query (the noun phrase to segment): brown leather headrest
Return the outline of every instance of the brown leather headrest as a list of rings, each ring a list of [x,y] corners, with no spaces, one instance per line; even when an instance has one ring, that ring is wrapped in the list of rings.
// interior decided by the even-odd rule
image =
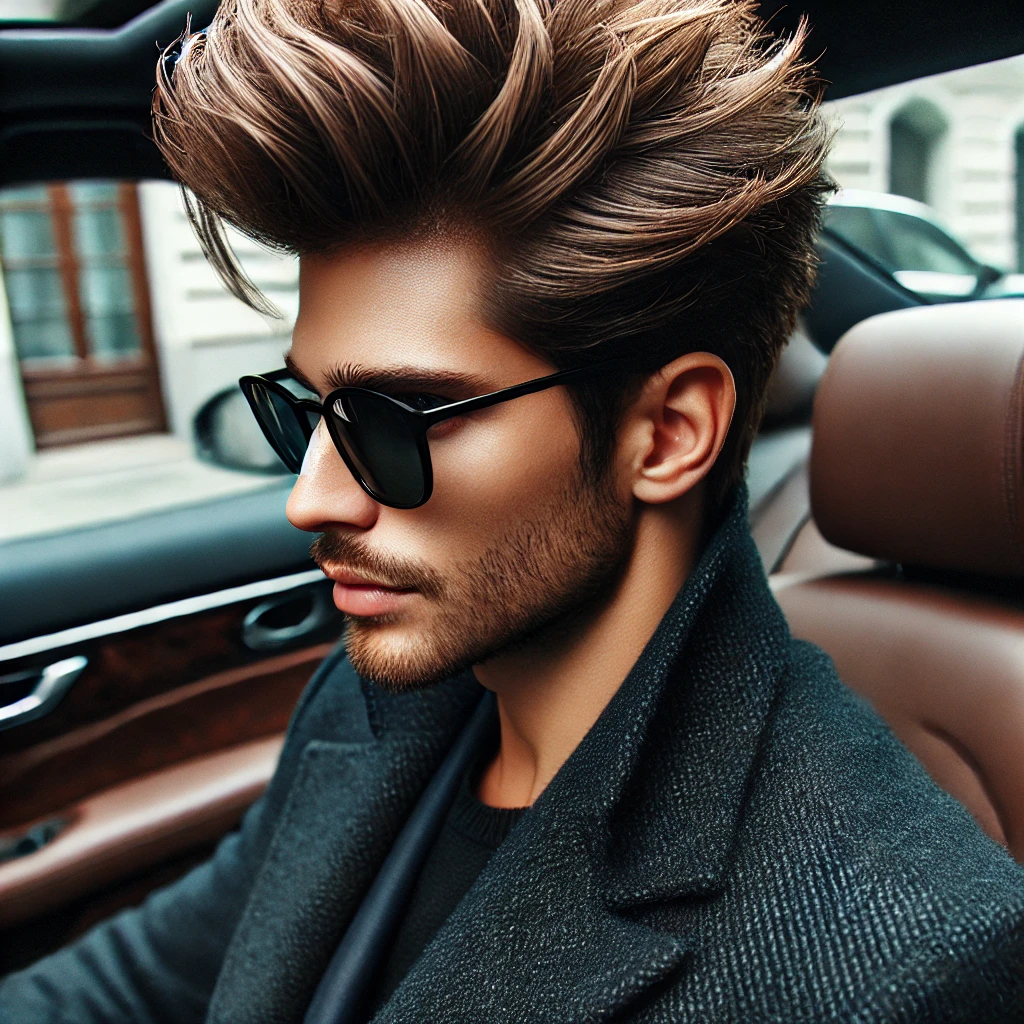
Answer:
[[[822,534],[835,545],[877,558],[919,566],[1005,576],[1024,576],[1024,300],[999,300],[918,307],[876,316],[853,327],[835,348],[815,399],[810,479],[812,512]]]

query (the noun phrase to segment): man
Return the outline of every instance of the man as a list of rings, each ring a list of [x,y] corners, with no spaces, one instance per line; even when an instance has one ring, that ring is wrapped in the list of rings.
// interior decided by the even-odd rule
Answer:
[[[4,985],[0,1007],[12,1021],[301,1021],[346,933],[423,791],[488,691],[496,696],[497,734],[475,750],[365,991],[363,1018],[396,1021],[1004,1021],[1022,1018],[1023,873],[925,773],[870,710],[842,687],[822,653],[790,638],[747,532],[742,472],[771,369],[810,286],[826,139],[796,41],[771,44],[749,5],[728,0],[363,0],[234,0],[162,66],[154,123],[165,156],[194,196],[191,214],[212,260],[235,292],[257,307],[263,300],[231,259],[220,222],[301,256],[300,310],[287,367],[317,398],[297,400],[278,378],[246,378],[245,391],[267,435],[299,475],[287,509],[291,522],[318,535],[312,548],[349,620],[344,649],[325,663],[299,705],[271,788],[207,865]]]

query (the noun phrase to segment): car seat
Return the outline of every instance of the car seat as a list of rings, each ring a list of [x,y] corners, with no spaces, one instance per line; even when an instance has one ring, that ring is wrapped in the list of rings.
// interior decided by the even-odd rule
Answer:
[[[748,458],[746,479],[749,497],[749,515],[752,526],[758,522],[764,509],[771,507],[780,488],[796,469],[808,461],[811,443],[811,409],[816,388],[828,358],[817,349],[801,325],[794,331],[783,350],[768,385],[763,423],[754,441]]]
[[[815,397],[810,470],[798,467],[775,496],[776,537],[785,536],[771,584],[796,636],[815,642],[831,655],[844,682],[870,701],[938,783],[968,808],[984,830],[1024,862],[1024,309],[1024,300],[1004,300],[923,307],[874,316],[851,329],[835,349]]]
[[[763,425],[753,443],[748,462],[749,522],[767,573],[812,568],[835,570],[870,567],[875,561],[826,543],[811,518],[809,490],[809,465],[812,404],[828,360],[801,323],[794,332],[782,352],[769,383]]]

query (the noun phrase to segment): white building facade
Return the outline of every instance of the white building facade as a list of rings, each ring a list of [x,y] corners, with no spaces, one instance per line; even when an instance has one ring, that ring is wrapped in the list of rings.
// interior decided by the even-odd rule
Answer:
[[[924,79],[827,104],[826,112],[838,128],[828,170],[842,186],[909,194],[933,206],[978,259],[1006,270],[1024,269],[1024,56]],[[190,439],[194,414],[215,393],[234,384],[240,375],[280,367],[297,310],[297,267],[295,259],[271,253],[240,237],[233,237],[237,253],[253,281],[282,310],[282,320],[265,319],[228,294],[207,264],[188,223],[177,187],[167,182],[144,182],[137,187],[137,205],[148,292],[149,317],[167,430]],[[33,432],[26,409],[8,308],[0,292],[0,479],[17,478],[33,455]]]
[[[185,214],[178,187],[166,182],[145,182],[138,188],[150,290],[154,337],[158,351],[169,429],[184,437],[190,436],[192,418],[205,401],[223,388],[233,386],[243,374],[278,369],[290,341],[291,330],[297,310],[297,260],[267,251],[232,231],[232,245],[250,279],[279,309],[283,317],[278,321],[256,313],[228,293],[206,261]]]
[[[1024,270],[1024,102],[1024,57],[1016,57],[886,88],[825,105],[838,130],[827,167],[838,183],[846,187],[904,194],[933,206],[977,258],[1005,270]]]

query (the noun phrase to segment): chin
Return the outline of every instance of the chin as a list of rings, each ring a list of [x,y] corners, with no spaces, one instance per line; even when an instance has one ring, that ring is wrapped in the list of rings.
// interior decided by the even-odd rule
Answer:
[[[357,619],[350,616],[345,636],[346,653],[354,669],[363,677],[389,693],[402,693],[428,688],[470,667],[465,658],[452,657],[452,651],[442,653],[437,643],[425,631],[375,619]]]

